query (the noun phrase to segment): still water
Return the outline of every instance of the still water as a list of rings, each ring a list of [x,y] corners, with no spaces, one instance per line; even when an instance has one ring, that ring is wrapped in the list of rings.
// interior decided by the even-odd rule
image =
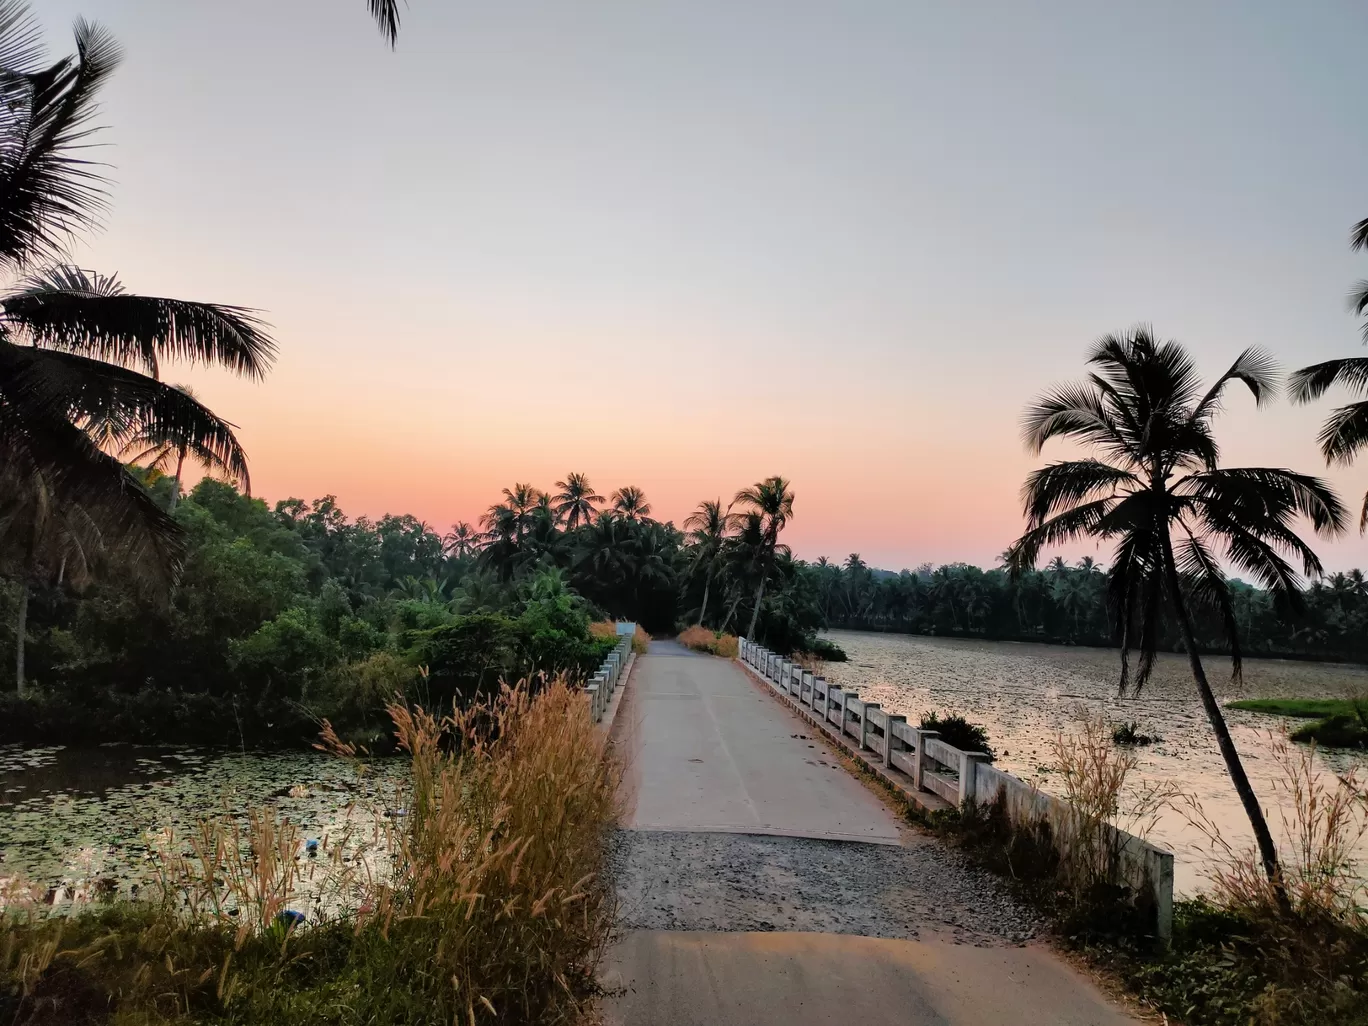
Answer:
[[[913,722],[930,710],[956,712],[986,726],[1002,768],[1055,791],[1053,741],[1060,732],[1076,731],[1082,711],[1116,722],[1138,721],[1142,731],[1164,740],[1138,750],[1137,784],[1154,781],[1195,797],[1226,839],[1238,848],[1254,843],[1201,706],[1185,656],[1161,654],[1151,681],[1137,698],[1117,698],[1119,659],[1116,650],[834,631],[829,636],[847,652],[850,662],[826,664],[823,675]],[[1239,698],[1312,697],[1339,698],[1368,695],[1368,666],[1247,658],[1241,688],[1230,683],[1228,660],[1207,659],[1207,674],[1222,703]],[[1278,765],[1270,754],[1270,740],[1293,722],[1269,715],[1227,710],[1227,720],[1254,787],[1268,813],[1276,836],[1289,806]],[[1188,894],[1200,887],[1210,858],[1210,844],[1177,807],[1162,813],[1149,838],[1176,852],[1176,890]],[[1316,754],[1322,773],[1342,773],[1368,763],[1362,753],[1331,751]]]
[[[306,838],[335,837],[353,821],[356,807],[384,810],[393,801],[404,760],[379,761],[362,774],[351,762],[311,751],[255,753],[185,747],[112,744],[89,749],[0,746],[0,879],[14,877],[45,887],[99,879],[112,881],[124,895],[156,878],[156,849],[168,835],[185,840],[201,819],[224,814],[244,823],[250,810],[266,809],[296,825]]]

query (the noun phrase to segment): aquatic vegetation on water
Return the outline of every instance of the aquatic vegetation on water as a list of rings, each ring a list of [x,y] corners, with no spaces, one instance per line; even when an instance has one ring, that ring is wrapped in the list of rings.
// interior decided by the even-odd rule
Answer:
[[[552,1024],[576,1021],[597,989],[594,973],[614,920],[613,894],[600,870],[616,808],[617,769],[579,694],[560,680],[531,696],[521,687],[443,721],[408,708],[390,707],[410,768],[404,808],[372,822],[388,872],[374,877],[356,870],[357,901],[350,907],[307,915],[294,905],[295,880],[309,867],[310,838],[268,813],[252,811],[240,832],[233,818],[210,819],[188,840],[168,833],[159,854],[160,900],[87,905],[70,917],[0,918],[0,1022],[315,1024],[430,1022]],[[356,754],[329,732],[325,740],[338,754]]]

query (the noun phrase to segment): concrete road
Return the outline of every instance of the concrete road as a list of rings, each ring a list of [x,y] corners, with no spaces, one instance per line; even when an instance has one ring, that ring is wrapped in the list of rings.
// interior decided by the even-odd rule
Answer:
[[[790,924],[790,932],[694,932],[640,928],[628,931],[611,953],[602,981],[616,995],[602,1009],[608,1022],[632,1026],[808,1026],[824,1023],[901,1023],[907,1026],[1005,1024],[1028,1026],[1123,1026],[1134,1021],[1109,1004],[1096,987],[1044,946],[1012,947],[986,930],[973,932],[970,944],[947,943],[942,923],[971,923],[995,886],[966,866],[954,878],[927,879],[926,923],[901,923],[911,940],[850,935],[859,924],[813,906],[812,889],[823,887],[821,898],[878,910],[893,887],[923,883],[870,878],[846,852],[904,843],[900,825],[886,806],[831,756],[802,720],[752,682],[736,664],[659,641],[635,664],[613,732],[625,765],[623,827],[636,832],[674,831],[667,846],[628,842],[618,881],[633,884],[621,900],[649,906],[639,917],[671,925],[706,922],[752,930],[758,914],[739,918],[727,915],[731,891],[743,887],[750,905],[764,902],[768,882],[787,880],[769,925]],[[695,856],[670,855],[708,846],[684,844],[690,836],[717,842],[743,834],[773,834],[756,851],[789,844],[795,851],[751,856],[772,860],[749,875],[726,844],[716,879],[699,880]],[[802,923],[835,922],[832,933],[799,932]],[[793,870],[818,857],[826,874]],[[812,854],[810,838],[824,840],[832,850]],[[931,837],[908,837],[911,844],[937,844]],[[953,857],[938,872],[957,873]]]
[[[626,991],[605,1009],[606,1022],[623,1026],[801,1026],[898,1023],[902,1026],[1131,1026],[1135,1021],[1113,1008],[1095,986],[1050,952],[1039,947],[988,947],[804,933],[700,933],[639,931],[629,935],[617,949],[604,981]]]
[[[779,835],[898,844],[899,825],[884,804],[830,756],[825,744],[809,736],[812,729],[749,682],[733,662],[691,652],[676,643],[654,641],[649,654],[638,661],[623,711],[628,784],[626,827],[637,830],[710,831]]]

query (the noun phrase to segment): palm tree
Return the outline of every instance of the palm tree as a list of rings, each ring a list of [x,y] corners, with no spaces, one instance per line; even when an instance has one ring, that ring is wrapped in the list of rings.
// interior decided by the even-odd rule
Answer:
[[[1339,407],[1330,413],[1318,435],[1321,451],[1328,465],[1350,466],[1368,441],[1368,400],[1359,400]],[[1355,357],[1327,361],[1300,369],[1290,377],[1289,392],[1294,402],[1308,403],[1319,398],[1333,385],[1340,384],[1361,395],[1368,394],[1368,357]],[[1368,494],[1365,494],[1360,515],[1360,533],[1368,527]],[[1360,283],[1364,291],[1364,300],[1360,308],[1368,308],[1368,282]]]
[[[755,604],[747,634],[747,641],[753,641],[767,579],[775,561],[779,534],[793,514],[794,497],[789,481],[775,475],[737,493],[733,503],[749,507],[760,519],[762,542],[757,554],[760,572],[756,593]]]
[[[1115,542],[1115,555],[1108,577],[1109,598],[1121,647],[1121,690],[1127,689],[1129,650],[1135,644],[1141,657],[1132,688],[1138,692],[1151,674],[1165,612],[1175,619],[1196,685],[1229,774],[1253,828],[1263,866],[1282,903],[1286,901],[1276,847],[1202,665],[1194,635],[1191,607],[1206,606],[1220,614],[1236,680],[1242,671],[1231,593],[1217,554],[1290,602],[1300,598],[1297,574],[1284,556],[1299,558],[1305,575],[1320,576],[1321,562],[1294,530],[1298,517],[1306,517],[1318,533],[1332,535],[1344,530],[1345,512],[1332,490],[1321,480],[1278,468],[1221,468],[1211,425],[1228,383],[1242,381],[1260,404],[1275,388],[1272,361],[1255,349],[1246,350],[1205,393],[1191,359],[1180,343],[1156,341],[1148,328],[1138,327],[1121,336],[1108,335],[1097,342],[1087,361],[1098,369],[1084,382],[1061,386],[1039,398],[1025,413],[1025,441],[1032,454],[1056,437],[1084,445],[1098,456],[1053,463],[1031,474],[1023,489],[1027,530],[1013,546],[1015,570],[1032,566],[1043,547],[1088,538]]]
[[[585,474],[571,472],[565,480],[556,482],[556,487],[561,490],[554,497],[556,515],[568,530],[574,531],[581,524],[590,524],[598,512],[595,503],[602,503],[605,497],[595,493]]]
[[[173,487],[168,508],[173,512],[181,495],[182,475],[187,458],[199,465],[207,474],[220,476],[239,486],[243,492],[250,495],[250,480],[245,453],[235,445],[226,458],[185,432],[166,431],[164,426],[144,425],[119,446],[119,456],[127,462],[164,474],[173,466]],[[189,385],[171,386],[193,398],[197,398]]]
[[[504,506],[512,512],[516,539],[520,540],[532,522],[534,512],[542,498],[542,493],[530,484],[517,482],[512,489],[504,488],[503,493],[505,500]]]
[[[647,518],[653,510],[646,498],[645,494],[640,488],[633,486],[626,486],[615,491],[612,496],[612,509],[626,519],[635,521]]]
[[[712,579],[723,549],[730,524],[730,507],[724,512],[719,500],[705,500],[684,521],[684,526],[692,543],[692,553],[695,569],[703,567],[705,578],[705,587],[697,625],[702,626],[705,621]]]
[[[451,530],[443,537],[443,548],[447,555],[459,559],[463,559],[475,555],[479,548],[479,539],[478,532],[468,522],[458,521],[452,525]]]
[[[0,265],[11,272],[13,284],[0,291],[0,558],[15,571],[21,583],[20,612],[26,610],[28,589],[43,571],[54,547],[88,556],[100,548],[122,550],[130,571],[163,588],[173,580],[182,561],[182,532],[126,468],[98,445],[115,431],[175,439],[223,464],[246,466],[231,426],[183,392],[158,381],[160,364],[166,358],[220,364],[248,377],[262,378],[273,359],[275,344],[251,313],[238,307],[128,295],[116,279],[57,263],[76,233],[93,228],[105,198],[104,181],[83,152],[94,129],[95,95],[120,60],[119,48],[103,29],[78,20],[75,26],[76,55],[45,66],[35,21],[21,0],[0,0]],[[16,680],[23,689],[23,628],[19,631]]]

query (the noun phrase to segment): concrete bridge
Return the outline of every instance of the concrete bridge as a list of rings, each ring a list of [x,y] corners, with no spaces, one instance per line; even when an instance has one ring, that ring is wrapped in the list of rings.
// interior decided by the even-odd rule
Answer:
[[[817,1023],[990,1024],[1115,1026],[1136,1021],[1034,936],[1041,925],[990,876],[967,864],[938,840],[900,821],[881,796],[859,779],[819,733],[735,662],[691,652],[672,642],[653,642],[650,653],[636,660],[613,711],[612,735],[625,764],[623,821],[614,856],[624,932],[612,954],[604,981],[621,991],[604,1010],[609,1022],[655,1026],[805,1026]]]

